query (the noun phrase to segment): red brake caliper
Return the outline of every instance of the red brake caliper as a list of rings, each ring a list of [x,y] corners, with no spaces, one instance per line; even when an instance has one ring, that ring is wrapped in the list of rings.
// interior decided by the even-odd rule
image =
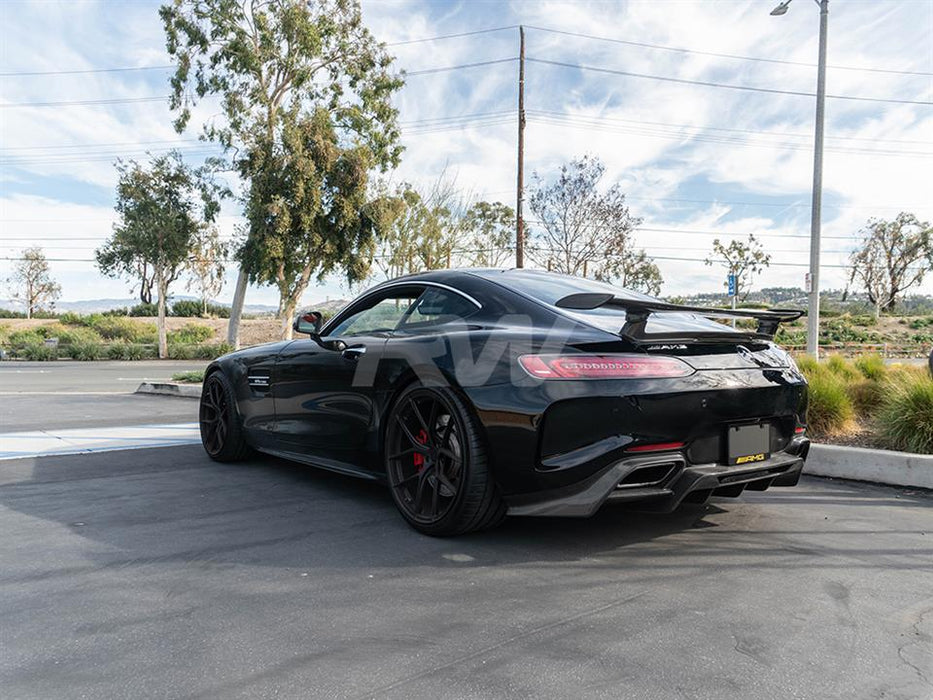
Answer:
[[[424,455],[416,451],[413,456],[413,463],[419,473],[424,469]],[[424,429],[421,429],[416,436],[417,441],[422,445],[427,444],[428,436]]]

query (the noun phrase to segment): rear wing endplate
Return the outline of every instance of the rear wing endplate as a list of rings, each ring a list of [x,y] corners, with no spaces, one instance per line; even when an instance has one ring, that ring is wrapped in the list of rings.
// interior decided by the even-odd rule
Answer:
[[[748,309],[737,310],[673,304],[652,300],[627,299],[604,293],[579,293],[565,296],[554,304],[559,308],[570,310],[591,310],[603,307],[611,307],[623,309],[626,315],[626,321],[619,334],[637,341],[652,341],[682,339],[686,336],[693,340],[706,339],[740,338],[772,339],[781,323],[793,321],[804,315],[804,311],[795,309],[752,310]],[[755,319],[758,323],[755,333],[730,331],[688,332],[681,334],[649,334],[644,331],[649,315],[660,312],[687,313],[714,319]]]

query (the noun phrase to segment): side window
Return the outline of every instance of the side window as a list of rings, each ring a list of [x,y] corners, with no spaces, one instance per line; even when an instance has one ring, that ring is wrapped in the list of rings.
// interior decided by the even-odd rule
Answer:
[[[336,327],[328,331],[328,335],[339,336],[351,336],[376,335],[390,332],[397,326],[399,322],[419,298],[420,289],[408,288],[404,290],[391,292],[384,296],[377,296],[372,299],[372,303],[363,308],[359,309],[343,320]]]
[[[458,320],[464,319],[478,309],[475,305],[460,295],[443,289],[428,287],[415,303],[407,315],[400,320],[399,331],[415,331],[432,327]]]

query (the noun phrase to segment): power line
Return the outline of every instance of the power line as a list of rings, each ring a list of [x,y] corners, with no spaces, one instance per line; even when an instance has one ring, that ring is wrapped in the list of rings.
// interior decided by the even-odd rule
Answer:
[[[162,96],[84,100],[74,100],[39,102],[5,103],[0,103],[0,108],[45,107],[80,106],[93,106],[140,103],[147,102],[168,101],[171,96]],[[406,77],[411,77],[430,74],[508,63],[516,61],[518,57],[511,57],[484,61],[404,72]]]
[[[622,76],[676,83],[754,92],[795,96],[815,97],[815,93],[721,83],[709,81],[702,81],[638,73],[613,69],[528,57],[526,61],[547,65]],[[931,106],[933,102],[929,101],[904,100],[900,99],[836,95],[826,95],[827,98],[860,101]]]
[[[594,35],[531,25],[524,25],[527,29],[556,34],[637,47],[730,59],[809,67],[815,67],[815,64],[805,62],[713,52]],[[0,72],[0,77],[28,77],[58,75],[68,75],[167,70],[175,68],[173,64],[172,65],[139,66],[86,69]],[[400,46],[500,32],[519,28],[517,24],[504,26],[386,43],[386,46]],[[932,72],[902,70],[857,66],[829,65],[830,69],[916,76],[932,76]]]
[[[0,77],[28,77],[58,75],[70,75],[85,74],[125,72],[159,70],[167,70],[176,67],[172,65],[166,65],[164,66],[116,67],[112,68],[65,70],[40,71],[4,72],[0,73]]]
[[[391,42],[387,43],[386,46],[397,46],[428,42],[447,39],[458,38],[477,35],[504,31],[518,28],[518,24],[464,32],[431,37]]]
[[[814,97],[814,93],[695,80],[653,75],[551,60],[528,57],[526,61],[541,64],[587,71],[675,83],[763,93],[795,96]],[[171,96],[154,96],[148,97],[83,100],[69,100],[42,102],[0,103],[0,108],[90,106],[142,103],[168,100]],[[415,76],[508,63],[518,61],[517,56],[413,71],[405,73],[406,76]],[[920,105],[926,106],[933,105],[933,101],[925,101],[838,95],[826,95],[830,98],[857,101]]]
[[[527,110],[530,115],[596,124],[603,122],[626,124],[693,131],[712,131],[716,132],[806,139],[812,140],[811,134],[722,127],[707,125],[684,124],[619,118],[600,115],[590,115],[539,109]],[[27,154],[20,155],[11,152],[64,149],[105,149],[123,146],[141,146],[167,144],[200,144],[208,147],[211,143],[199,139],[166,140],[127,142],[106,142],[79,144],[22,146],[16,147],[0,147],[0,158],[25,158]],[[403,121],[399,122],[399,127],[410,128],[490,117],[515,117],[516,109],[490,112],[474,113]],[[929,141],[921,140],[844,136],[827,136],[827,139],[846,141],[863,141],[871,143],[888,143],[929,145]],[[37,154],[33,157],[45,157],[52,154]],[[809,144],[792,144],[796,146],[804,146],[809,149]],[[873,152],[877,149],[865,149]],[[642,135],[646,132],[638,131]]]
[[[55,149],[91,148],[106,147],[129,146],[140,146],[154,144],[209,143],[200,139],[173,139],[171,140],[139,141],[131,142],[107,142],[83,144],[50,145],[36,146],[4,147],[0,147],[0,151],[40,150]]]
[[[775,149],[794,151],[810,152],[813,148],[804,143],[782,142],[752,139],[746,136],[733,136],[726,134],[707,134],[673,130],[661,127],[642,127],[622,125],[603,124],[599,118],[581,117],[570,115],[551,116],[532,112],[532,120],[538,123],[575,128],[594,129],[603,132],[629,134],[679,141],[688,140],[692,142],[735,145],[745,147]],[[861,146],[840,146],[828,145],[823,149],[827,152],[877,156],[892,156],[916,158],[933,157],[933,152],[904,150],[868,148]],[[758,132],[759,135],[767,137],[769,132]]]
[[[86,100],[39,102],[13,103],[0,103],[0,108],[39,107],[84,106],[91,106],[125,104],[164,101],[169,100],[169,96],[155,96],[151,97],[123,98]]]
[[[813,133],[780,132],[760,129],[749,129],[690,124],[682,124],[644,120],[636,120],[598,115],[590,115],[539,109],[528,111],[539,114],[596,119],[611,122],[618,122],[665,127],[726,132],[733,132],[742,134],[775,136],[813,140]],[[883,142],[909,144],[930,145],[930,140],[892,139],[869,137],[860,137],[845,135],[841,136],[827,135],[826,138],[836,140],[866,141],[872,143]]]
[[[117,67],[107,68],[64,70],[0,72],[0,77],[25,77],[106,73],[167,70],[174,69],[176,65],[159,65],[154,66]],[[504,31],[517,28],[518,24],[499,27],[407,40],[386,43],[386,46],[398,46],[471,36]]]
[[[804,62],[712,52],[640,42],[598,36],[581,33],[529,25],[523,25],[528,29],[545,32],[645,48],[739,60],[801,66],[815,68],[816,64]],[[860,71],[891,74],[921,76],[931,76],[933,73],[929,72],[900,70],[866,67],[834,65],[827,66],[837,70]]]
[[[517,61],[518,57],[507,58],[490,60],[442,67],[412,71],[403,73],[406,77],[458,70],[512,62]]]

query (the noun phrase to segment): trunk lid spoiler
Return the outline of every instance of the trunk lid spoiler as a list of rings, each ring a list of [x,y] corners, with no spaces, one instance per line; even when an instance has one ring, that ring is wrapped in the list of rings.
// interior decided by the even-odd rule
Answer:
[[[558,300],[555,305],[561,309],[582,311],[600,308],[618,308],[625,311],[625,322],[618,334],[638,343],[664,341],[771,340],[782,322],[794,321],[804,315],[804,311],[792,309],[751,310],[747,309],[737,310],[673,304],[654,300],[628,299],[605,293],[579,293],[566,296]],[[722,330],[697,331],[689,330],[673,333],[646,333],[645,328],[650,315],[665,312],[686,313],[713,319],[755,319],[758,323],[756,331]]]

